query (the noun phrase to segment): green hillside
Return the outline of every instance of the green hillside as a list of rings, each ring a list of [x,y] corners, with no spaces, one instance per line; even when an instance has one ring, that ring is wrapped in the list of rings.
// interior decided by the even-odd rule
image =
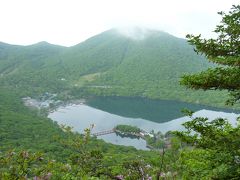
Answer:
[[[77,45],[70,47],[64,47],[50,44],[46,42],[42,42],[28,46],[17,46],[1,43],[0,46],[0,85],[4,87],[14,87],[22,91],[24,95],[38,95],[47,91],[60,94],[66,97],[76,97],[90,95],[138,96],[156,99],[171,99],[217,106],[223,106],[224,99],[226,98],[225,94],[208,92],[194,91],[187,90],[179,85],[179,78],[185,73],[192,73],[207,69],[210,65],[203,57],[196,55],[191,46],[183,39],[177,38],[165,32],[149,30],[143,32],[136,30],[136,37],[125,36],[117,30],[113,29],[95,36]],[[211,104],[209,101],[209,96],[211,96]]]
[[[157,99],[174,99],[205,104],[210,104],[214,106],[222,106],[227,93],[215,92],[190,91],[179,85],[179,78],[186,73],[193,73],[204,70],[213,65],[208,63],[204,58],[195,54],[191,46],[187,44],[186,40],[177,38],[166,33],[157,31],[147,31],[140,39],[122,35],[116,30],[110,30],[91,38],[84,42],[72,47],[64,47],[42,42],[28,46],[19,46],[0,43],[0,179],[13,179],[18,175],[17,179],[41,177],[43,179],[50,174],[55,179],[112,179],[122,175],[128,179],[142,179],[150,174],[154,178],[160,176],[161,172],[169,172],[171,177],[180,179],[189,172],[184,170],[184,162],[187,158],[179,154],[182,152],[193,157],[191,148],[183,146],[179,139],[174,136],[169,140],[172,146],[162,154],[157,151],[143,151],[130,147],[118,146],[106,143],[94,137],[89,137],[89,131],[83,135],[71,132],[66,128],[61,129],[56,123],[46,117],[44,110],[31,109],[23,105],[21,97],[28,96],[37,97],[46,92],[58,93],[58,98],[75,98],[98,95],[103,96],[139,96]],[[231,164],[225,157],[220,155],[222,164]],[[212,168],[211,163],[207,162],[207,171]],[[196,160],[188,166],[195,166]],[[232,132],[231,126],[227,126],[230,132]],[[198,151],[205,155],[207,151]],[[139,169],[145,171],[142,176]],[[200,168],[201,173],[206,171]],[[202,164],[197,165],[197,170]],[[210,155],[215,157],[214,153]]]
[[[38,94],[38,93],[43,92],[49,89],[57,90],[59,86],[64,87],[62,82],[57,78],[62,73],[57,69],[61,69],[61,65],[59,59],[59,55],[66,49],[60,46],[52,45],[46,42],[41,42],[36,44],[28,46],[14,46],[2,43],[0,46],[0,73],[1,77],[0,80],[1,86],[8,87],[13,87],[21,91]]]
[[[240,179],[240,117],[236,117],[236,123],[229,118],[236,115],[231,109],[229,116],[216,118],[210,117],[196,117],[193,111],[199,109],[221,109],[196,104],[207,104],[213,106],[224,106],[228,93],[232,96],[229,103],[236,103],[236,108],[240,108],[239,60],[240,54],[239,42],[240,38],[240,5],[233,5],[230,11],[217,13],[223,17],[213,32],[217,34],[217,39],[202,39],[202,36],[187,35],[188,42],[195,47],[195,51],[205,55],[213,64],[209,63],[203,56],[197,55],[185,39],[177,38],[165,32],[136,28],[129,31],[121,29],[114,29],[106,31],[72,47],[65,47],[42,42],[27,46],[12,45],[0,42],[0,180],[80,180],[106,180],[110,179],[123,180],[160,180],[174,179],[178,180],[199,179],[227,179],[235,180]],[[104,113],[77,109],[69,107],[73,114],[69,116],[60,115],[63,119],[70,120],[74,116],[78,117],[87,113],[91,116],[91,124],[82,134],[73,131],[81,124],[80,119],[74,120],[73,127],[63,126],[48,118],[49,112],[60,106],[67,110],[63,105],[72,102],[84,102],[88,105],[104,111],[111,109]],[[159,123],[161,111],[169,115],[170,120],[175,118],[174,110],[184,107],[181,112],[186,116],[191,120],[182,124],[185,130],[181,131],[169,131],[164,134],[155,128],[149,132],[145,132],[145,128],[149,130],[152,125],[143,124],[141,120],[148,119]],[[115,131],[116,136],[133,138],[144,140],[149,150],[138,150],[130,146],[113,145],[102,140],[96,136]],[[117,125],[110,131],[95,133],[93,128],[101,122],[99,130],[103,127],[107,128],[108,121],[104,118],[108,117],[124,124]],[[122,114],[128,114],[127,117],[139,119],[139,127],[125,125],[130,119],[125,117],[126,121],[121,118]],[[181,86],[179,82],[190,88],[199,89],[207,89],[210,91],[192,91]],[[98,115],[101,121],[93,121]],[[116,137],[115,143],[122,143]],[[31,10],[30,14],[39,19]],[[44,19],[49,16],[44,13]],[[160,101],[151,99],[166,99]],[[174,128],[175,124],[168,124]],[[109,113],[117,115],[112,117]],[[68,112],[63,110],[58,113]],[[165,121],[167,118],[161,115]],[[27,8],[32,10],[31,6]]]

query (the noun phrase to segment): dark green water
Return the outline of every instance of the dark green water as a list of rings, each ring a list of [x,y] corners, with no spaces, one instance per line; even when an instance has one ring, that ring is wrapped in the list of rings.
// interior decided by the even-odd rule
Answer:
[[[124,117],[137,118],[145,119],[151,121],[155,122],[160,123],[166,122],[183,116],[182,109],[186,108],[191,110],[195,112],[204,109],[215,111],[239,113],[240,112],[230,109],[216,108],[208,106],[195,104],[186,103],[178,101],[160,100],[153,100],[145,98],[140,98],[118,97],[95,97],[87,100],[87,105],[106,112]]]

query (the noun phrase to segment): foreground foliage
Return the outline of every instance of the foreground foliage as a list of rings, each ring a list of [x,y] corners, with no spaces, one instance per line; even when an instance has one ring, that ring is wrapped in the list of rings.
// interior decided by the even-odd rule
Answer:
[[[184,125],[187,130],[186,132],[176,132],[176,135],[184,142],[190,144],[193,148],[182,152],[179,161],[182,165],[181,166],[182,177],[187,179],[191,177],[194,179],[240,179],[240,127],[239,123],[234,126],[228,123],[226,119],[219,118],[212,121],[210,121],[206,118],[196,118],[191,121],[184,124]],[[216,27],[215,31],[219,36],[215,39],[201,39],[201,35],[198,36],[188,35],[189,42],[195,46],[197,52],[203,54],[211,61],[219,65],[219,66],[197,74],[184,76],[181,82],[191,88],[204,90],[211,89],[228,90],[232,97],[226,102],[231,104],[238,103],[240,99],[240,43],[240,6],[238,5],[232,7],[228,14],[223,12],[218,13],[222,16],[221,24]],[[192,113],[187,112],[191,117]]]
[[[181,170],[184,178],[192,177],[196,179],[238,179],[240,176],[240,149],[239,151],[240,143],[240,124],[234,127],[224,119],[220,118],[210,121],[206,118],[194,118],[193,120],[184,124],[187,131],[183,132],[176,132],[176,135],[184,142],[192,146],[193,148],[188,149],[182,152],[179,161],[181,164]]]

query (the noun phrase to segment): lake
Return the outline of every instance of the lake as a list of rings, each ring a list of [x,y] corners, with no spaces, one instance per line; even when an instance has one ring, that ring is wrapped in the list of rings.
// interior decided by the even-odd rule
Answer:
[[[111,129],[120,124],[124,124],[136,126],[146,131],[154,130],[156,132],[160,131],[164,133],[170,130],[183,130],[183,126],[181,124],[191,119],[188,117],[183,117],[181,111],[184,107],[195,111],[194,117],[208,117],[212,119],[220,117],[227,118],[232,124],[236,123],[236,118],[238,117],[239,111],[235,111],[230,109],[215,108],[207,106],[185,103],[177,101],[157,100],[152,100],[144,98],[109,97],[96,97],[88,100],[85,104],[75,105],[71,105],[59,108],[55,111],[49,114],[49,118],[59,123],[57,124],[64,124],[73,127],[73,131],[83,132],[83,130],[93,124],[96,126],[92,129],[92,133]],[[146,150],[146,142],[141,139],[133,139],[125,137],[121,137],[114,134],[110,134],[97,137],[111,143],[120,145],[133,146],[138,149],[142,149]]]

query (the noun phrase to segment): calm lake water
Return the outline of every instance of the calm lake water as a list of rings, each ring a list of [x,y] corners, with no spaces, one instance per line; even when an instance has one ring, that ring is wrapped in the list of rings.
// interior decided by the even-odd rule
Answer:
[[[57,109],[56,111],[49,114],[49,117],[60,124],[64,124],[73,127],[73,130],[81,132],[92,124],[96,126],[92,129],[92,133],[106,130],[110,130],[119,124],[124,124],[136,126],[146,131],[154,130],[156,132],[160,131],[164,133],[170,130],[184,130],[181,124],[191,119],[188,117],[183,117],[180,109],[187,108],[195,111],[194,117],[200,116],[203,117],[208,117],[212,119],[220,117],[227,118],[232,124],[236,123],[236,119],[238,116],[239,112],[227,109],[214,108],[206,106],[190,104],[176,101],[156,100],[151,100],[143,98],[134,98],[112,97],[96,97],[88,100],[86,104],[76,105],[71,105]],[[97,137],[111,143],[120,145],[133,146],[138,149],[146,149],[146,142],[141,139],[133,139],[125,137],[123,138],[114,134],[110,134],[106,135]]]

